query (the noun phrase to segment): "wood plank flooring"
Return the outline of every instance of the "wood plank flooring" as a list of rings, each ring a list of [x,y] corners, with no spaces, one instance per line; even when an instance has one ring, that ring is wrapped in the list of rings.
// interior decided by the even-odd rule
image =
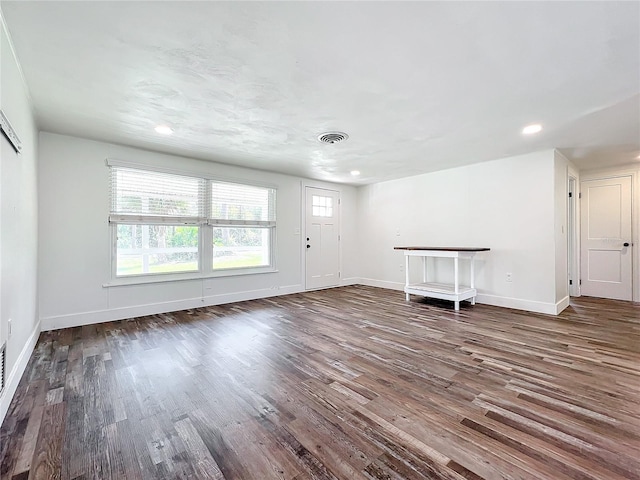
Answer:
[[[406,304],[403,292],[355,286],[205,308],[42,333],[0,432],[1,479],[243,479],[347,479],[441,479],[445,480],[510,479],[640,479],[640,306],[629,303],[582,298],[557,317],[477,305],[454,312],[451,304],[418,299]]]

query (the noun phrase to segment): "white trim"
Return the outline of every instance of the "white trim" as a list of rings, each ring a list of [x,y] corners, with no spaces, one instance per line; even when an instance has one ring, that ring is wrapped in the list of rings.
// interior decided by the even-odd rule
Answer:
[[[479,293],[476,298],[476,303],[477,303],[532,312],[553,315],[557,315],[559,306],[559,304],[550,303],[530,300],[513,298]],[[560,303],[564,302],[564,298],[561,302]]]
[[[179,169],[123,160],[112,158],[105,158],[106,166],[113,167],[111,166],[150,171],[160,173],[164,173],[183,176],[193,177],[233,184],[269,188],[277,190],[278,186],[274,184],[250,180],[214,175],[204,170],[185,168],[179,168]],[[159,155],[168,155],[165,153],[159,153]]]
[[[338,286],[347,286],[360,284],[362,283],[360,278],[358,277],[352,277],[348,278],[345,278],[340,280],[340,285]]]
[[[200,217],[185,217],[159,216],[147,215],[125,214],[110,214],[108,219],[109,223],[132,225],[142,224],[155,225],[172,225],[177,226],[186,225],[201,226],[207,224],[207,219]]]
[[[580,277],[581,279],[580,260],[580,200],[579,196],[580,188],[580,177],[573,173],[570,166],[568,174],[568,191],[573,195],[568,202],[567,221],[568,259],[568,264],[569,278],[573,281],[569,288],[569,295],[575,297],[580,297]],[[570,188],[573,181],[573,189]]]
[[[142,305],[84,312],[64,315],[58,315],[41,318],[42,330],[47,331],[80,326],[144,316],[216,305],[297,293],[304,291],[302,285],[291,285],[267,289],[253,290],[234,293],[213,295],[195,298],[165,302],[160,302]]]
[[[405,283],[401,282],[395,282],[379,280],[366,278],[361,278],[360,282],[362,285],[375,287],[388,289],[395,290],[404,291]]]
[[[201,280],[213,278],[248,275],[253,275],[274,273],[278,273],[278,270],[272,266],[266,266],[262,267],[240,267],[229,269],[221,269],[206,273],[191,272],[181,273],[164,273],[146,274],[116,277],[111,281],[103,283],[102,287],[106,288],[144,284],[161,283],[167,282],[197,280]]]
[[[573,244],[574,263],[571,267],[574,275],[573,284],[569,286],[569,295],[577,297],[581,296],[580,286],[581,270],[581,252],[580,248],[581,228],[580,220],[581,216],[580,189],[581,176],[580,172],[570,160],[568,163],[568,179],[572,177],[575,181],[573,194],[574,198],[574,221],[572,226],[574,235],[574,246]]]
[[[556,315],[568,305],[570,297],[566,297],[556,304],[529,300],[505,297],[487,294],[478,293],[476,297],[476,303],[527,311],[552,315]],[[405,284],[400,282],[392,282],[365,278],[361,278],[359,282],[363,285],[376,287],[395,290],[404,291]]]
[[[299,240],[300,249],[299,254],[299,267],[300,281],[304,284],[306,284],[306,221],[306,189],[304,180],[300,180],[299,183],[299,233],[300,231]]]
[[[210,219],[206,222],[209,226],[226,227],[236,227],[259,228],[276,228],[276,221],[247,220],[238,220],[216,219]]]
[[[612,178],[637,174],[640,166],[637,162],[635,163],[621,165],[617,167],[609,167],[584,170],[580,171],[581,180],[591,180]]]
[[[247,301],[299,293],[304,291],[303,285],[299,284],[298,285],[278,286],[268,289],[264,289],[222,294],[207,296],[203,297],[206,306]]]
[[[41,317],[42,331],[48,331],[100,323],[163,313],[200,307],[204,306],[201,298],[194,298],[189,299],[126,307],[82,312],[78,313],[45,317]]]
[[[312,292],[316,291],[329,290],[342,287],[344,285],[339,284],[335,284],[337,285],[324,286],[312,288],[305,288],[304,292]]]
[[[561,313],[561,312],[569,306],[570,302],[570,296],[567,296],[563,298],[563,299],[556,303],[555,307],[555,313],[553,314],[557,315]]]
[[[7,378],[6,384],[0,399],[0,426],[2,423],[7,413],[12,400],[36,344],[41,330],[41,323],[39,320],[34,329],[19,355],[12,369]]]

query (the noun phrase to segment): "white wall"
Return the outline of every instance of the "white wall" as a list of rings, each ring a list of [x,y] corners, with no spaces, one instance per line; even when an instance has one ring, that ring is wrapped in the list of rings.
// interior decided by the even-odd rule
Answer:
[[[0,424],[3,419],[39,333],[37,305],[37,244],[38,232],[37,191],[37,131],[27,91],[4,24],[0,15],[0,106],[23,143],[22,153],[17,155],[4,136],[0,138],[0,344],[7,339],[7,385],[0,399]],[[12,319],[12,333],[9,337],[8,319]]]
[[[303,227],[302,196],[303,185],[322,186],[342,191],[342,261],[343,283],[352,283],[356,268],[355,217],[356,187],[314,182],[289,176],[167,155],[89,140],[42,132],[40,136],[39,204],[40,212],[40,316],[45,330],[207,305],[295,292],[304,290],[302,238]],[[277,187],[277,272],[271,273],[134,285],[104,287],[111,279],[110,238],[107,220],[109,211],[109,171],[105,164],[106,157],[137,163],[198,173],[202,172],[225,179],[272,184]]]
[[[553,314],[557,313],[555,214],[556,210],[555,159],[554,151],[550,150],[508,158],[361,187],[358,193],[358,230],[360,250],[360,275],[364,284],[402,289],[404,284],[403,253],[392,249],[395,245],[415,245],[490,247],[492,251],[476,256],[476,284],[479,291],[478,302]],[[436,266],[436,280],[452,281],[451,260],[439,260]],[[506,273],[512,273],[512,283],[506,281]]]

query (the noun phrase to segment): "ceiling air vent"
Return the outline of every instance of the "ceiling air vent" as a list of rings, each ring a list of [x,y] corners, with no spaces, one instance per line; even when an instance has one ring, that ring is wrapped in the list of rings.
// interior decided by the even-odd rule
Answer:
[[[349,138],[347,134],[343,132],[327,132],[318,136],[318,140],[322,143],[334,144],[345,140]]]

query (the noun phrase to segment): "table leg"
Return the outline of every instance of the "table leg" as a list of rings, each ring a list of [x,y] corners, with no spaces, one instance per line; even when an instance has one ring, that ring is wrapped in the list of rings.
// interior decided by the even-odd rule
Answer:
[[[470,259],[470,287],[475,290],[475,279],[474,266],[474,262],[473,255]],[[475,294],[471,299],[471,305],[475,305]]]
[[[405,289],[408,288],[410,279],[409,278],[409,256],[405,254]],[[406,295],[405,296],[406,301],[410,301],[410,294],[405,290]]]
[[[470,260],[470,286],[471,288],[475,288],[475,280],[474,265],[474,261],[472,257]]]
[[[423,283],[426,283],[427,281],[427,259],[426,257],[422,257],[422,266],[423,272],[422,279]]]
[[[454,290],[455,294],[459,294],[459,259],[456,257],[454,257]]]

